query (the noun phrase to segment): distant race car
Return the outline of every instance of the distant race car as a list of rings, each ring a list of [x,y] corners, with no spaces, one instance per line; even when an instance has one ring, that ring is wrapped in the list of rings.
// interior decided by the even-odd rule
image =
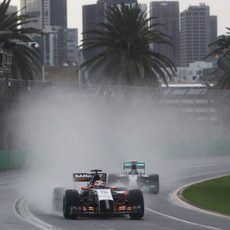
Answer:
[[[130,161],[128,162],[124,162],[123,165],[123,172],[119,174],[109,174],[108,177],[108,185],[111,186],[118,185],[122,186],[126,186],[130,188],[136,188],[140,189],[144,192],[148,192],[154,194],[158,194],[159,192],[159,176],[158,174],[154,174],[146,175],[145,172],[145,163],[143,162],[134,161]]]
[[[79,216],[83,215],[96,214],[103,214],[108,215],[125,214],[129,215],[133,219],[141,219],[144,215],[144,200],[143,195],[141,190],[137,189],[128,190],[128,189],[120,187],[108,187],[106,184],[107,175],[100,170],[91,170],[91,173],[73,173],[73,182],[88,182],[87,186],[83,186],[80,190],[75,189],[71,189],[65,190],[62,188],[55,188],[53,192],[53,207],[60,210],[62,208],[64,217],[67,219],[75,219]]]

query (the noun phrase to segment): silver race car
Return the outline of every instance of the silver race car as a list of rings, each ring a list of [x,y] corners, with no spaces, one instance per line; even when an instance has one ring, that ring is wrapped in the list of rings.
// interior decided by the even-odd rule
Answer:
[[[126,186],[130,188],[136,188],[140,189],[144,192],[148,192],[154,194],[158,194],[159,192],[159,175],[157,174],[153,174],[147,175],[145,172],[145,163],[143,162],[134,161],[130,161],[128,162],[124,162],[123,165],[123,170],[124,171],[119,174],[109,174],[108,177],[108,185],[110,186],[115,185],[119,185]]]

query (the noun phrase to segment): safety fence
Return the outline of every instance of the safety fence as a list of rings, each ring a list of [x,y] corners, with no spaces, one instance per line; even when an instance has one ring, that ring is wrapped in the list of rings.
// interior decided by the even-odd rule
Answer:
[[[222,154],[230,154],[230,91],[219,91],[209,90],[202,88],[184,88],[165,89],[161,91],[149,88],[105,86],[94,85],[88,86],[81,86],[74,84],[61,84],[49,82],[23,81],[0,79],[0,150],[0,169],[7,169],[24,167],[28,155],[28,151],[9,150],[12,149],[18,149],[18,143],[14,141],[15,137],[14,129],[18,127],[18,120],[15,112],[13,117],[8,113],[19,104],[18,102],[42,95],[43,98],[51,94],[57,89],[64,93],[62,100],[67,100],[72,97],[75,100],[82,101],[90,99],[93,100],[101,100],[106,103],[125,104],[127,98],[133,98],[136,108],[140,104],[147,104],[153,106],[164,106],[171,109],[172,108],[178,112],[179,116],[178,120],[180,121],[179,125],[186,127],[187,122],[193,124],[194,137],[197,133],[196,128],[202,125],[204,134],[205,140],[195,140],[187,139],[182,143],[168,143],[162,147],[164,154],[181,155],[192,153],[193,155],[207,154],[211,155]],[[26,148],[26,146],[19,146],[19,148]],[[60,96],[54,99],[60,100]],[[215,137],[216,139],[211,139],[208,137]],[[19,108],[15,111],[19,113]]]

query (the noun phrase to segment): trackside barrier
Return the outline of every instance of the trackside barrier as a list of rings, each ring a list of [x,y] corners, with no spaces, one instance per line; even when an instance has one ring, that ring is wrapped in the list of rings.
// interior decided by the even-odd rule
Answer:
[[[160,147],[161,151],[163,157],[187,157],[208,156],[206,155],[213,156],[230,155],[230,143],[228,140],[222,141],[215,140],[209,141],[196,141],[192,141],[184,142],[183,141],[176,143],[167,143]],[[27,167],[28,159],[35,156],[33,152],[28,150],[0,150],[0,170],[15,169]],[[39,154],[36,158],[39,162]]]
[[[16,150],[0,150],[0,170],[15,169],[19,168],[23,168],[25,166],[26,160],[28,154],[26,151],[20,150],[22,151]]]

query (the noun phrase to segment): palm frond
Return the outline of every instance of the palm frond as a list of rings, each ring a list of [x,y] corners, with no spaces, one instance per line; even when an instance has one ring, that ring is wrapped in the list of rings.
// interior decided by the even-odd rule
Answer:
[[[27,15],[23,14],[19,15],[19,11],[12,13],[7,13],[11,0],[4,0],[0,5],[0,32],[1,30],[0,38],[0,42],[5,50],[12,53],[13,57],[12,71],[16,78],[22,78],[27,80],[32,79],[39,74],[41,66],[40,59],[40,55],[38,51],[33,48],[28,46],[27,43],[33,41],[32,36],[34,34],[41,34],[41,31],[34,28],[24,27],[30,23],[35,21],[35,19]]]
[[[176,69],[172,61],[166,57],[154,52],[150,48],[150,44],[159,43],[171,45],[171,37],[159,30],[161,24],[154,21],[156,17],[147,18],[147,13],[141,9],[140,4],[129,5],[121,4],[119,7],[116,5],[109,7],[105,14],[105,22],[102,22],[95,25],[94,29],[83,33],[89,35],[82,40],[82,46],[84,51],[93,50],[99,50],[99,53],[87,60],[82,64],[81,68],[85,68],[91,71],[101,73],[102,78],[114,78],[113,80],[123,78],[123,82],[128,82],[135,85],[135,81],[139,82],[141,81],[148,82],[144,80],[150,76],[157,86],[158,84],[159,78],[166,83],[167,79],[171,77],[171,73],[175,71]]]

